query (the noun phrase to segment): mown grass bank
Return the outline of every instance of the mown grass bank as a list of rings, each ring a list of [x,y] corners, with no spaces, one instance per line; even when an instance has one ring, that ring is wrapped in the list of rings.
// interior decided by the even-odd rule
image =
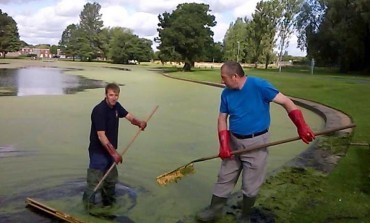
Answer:
[[[258,207],[271,212],[276,215],[275,222],[370,222],[370,150],[368,146],[356,146],[350,145],[344,157],[340,161],[334,171],[326,175],[312,169],[303,169],[285,168],[278,174],[268,180],[262,189]],[[248,75],[257,76],[267,79],[286,95],[312,100],[340,110],[350,115],[357,126],[351,141],[369,143],[370,123],[368,119],[370,112],[370,103],[368,102],[370,94],[370,77],[336,73],[331,70],[319,69],[312,75],[307,68],[290,68],[280,73],[274,70],[267,70],[245,69]],[[179,72],[173,68],[165,69],[171,76],[193,80],[220,83],[220,69],[196,69],[191,72]],[[219,222],[228,222],[233,220],[226,218]]]

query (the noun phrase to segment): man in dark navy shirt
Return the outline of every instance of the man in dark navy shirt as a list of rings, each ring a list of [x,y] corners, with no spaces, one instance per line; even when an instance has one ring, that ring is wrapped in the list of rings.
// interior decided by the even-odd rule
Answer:
[[[147,123],[136,118],[123,107],[121,105],[118,101],[120,90],[119,86],[114,83],[109,83],[105,88],[105,99],[95,106],[91,114],[91,123],[89,151],[90,162],[87,172],[87,186],[83,195],[83,201],[86,207],[92,207],[95,203],[95,198],[94,189],[106,172],[114,162],[117,164],[122,162],[122,157],[116,150],[118,143],[118,136],[119,118],[125,118],[133,124],[137,126],[142,130],[146,129]],[[118,181],[118,173],[115,166],[103,182],[100,189],[103,205],[104,206],[112,206],[115,202],[115,186]]]

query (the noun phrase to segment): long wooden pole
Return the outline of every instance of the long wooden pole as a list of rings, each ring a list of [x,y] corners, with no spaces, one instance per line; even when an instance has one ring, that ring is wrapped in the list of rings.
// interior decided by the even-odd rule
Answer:
[[[99,182],[94,189],[93,194],[96,192],[101,185],[102,183],[112,170],[116,165],[116,164],[114,161],[113,164],[111,166]],[[127,146],[124,149],[121,153],[121,157],[122,156],[126,153],[129,148],[133,143],[142,131],[140,128],[138,130]],[[148,122],[154,114],[158,108],[159,106],[157,105],[153,110],[148,117],[147,116],[146,122]]]
[[[272,142],[261,145],[259,145],[248,148],[239,149],[231,152],[232,155],[237,155],[250,151],[263,148],[277,145],[281,144],[296,141],[301,139],[299,138],[301,137],[297,136],[295,137],[294,137],[282,140]],[[342,126],[330,129],[326,129],[322,131],[317,132],[313,133],[315,134],[315,136],[325,135],[341,130],[351,128],[353,128],[357,126],[353,123],[345,126]],[[219,157],[218,155],[212,155],[214,156],[205,157],[192,161],[191,163],[199,162],[216,158],[220,158]]]
[[[156,178],[157,182],[161,185],[165,185],[172,182],[176,182],[177,180],[182,178],[183,176],[193,172],[194,171],[192,165],[195,163],[209,160],[217,158],[219,158],[218,153],[217,155],[207,156],[209,157],[204,157],[193,160],[190,162],[172,171],[162,174]],[[298,136],[286,139],[272,142],[260,145],[253,146],[248,148],[239,149],[231,152],[232,155],[237,155],[245,153],[254,150],[272,146],[281,144],[291,142],[298,140],[300,140],[300,136]],[[324,135],[326,135],[340,130],[357,127],[354,123],[353,123],[348,125],[334,128],[330,129],[326,129],[322,131],[313,133],[317,136]],[[187,171],[182,171],[188,167],[191,167],[191,169]]]

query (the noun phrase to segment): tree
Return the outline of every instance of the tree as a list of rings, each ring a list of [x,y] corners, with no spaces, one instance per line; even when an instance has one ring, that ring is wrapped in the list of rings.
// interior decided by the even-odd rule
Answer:
[[[81,51],[82,55],[86,60],[91,61],[93,56],[100,56],[103,52],[103,47],[104,43],[101,38],[102,36],[99,35],[102,30],[103,26],[102,16],[99,12],[101,8],[99,3],[93,2],[95,3],[88,3],[84,5],[84,8],[80,14],[80,22],[79,27],[81,31],[81,37],[84,41],[82,47]]]
[[[153,55],[153,51],[151,47],[152,41],[144,38],[140,38],[136,35],[133,34],[132,30],[120,27],[115,27],[109,30],[111,38],[109,46],[110,50],[109,55],[112,59],[112,63],[127,64],[131,61],[138,61],[139,63],[142,61],[148,61],[152,59]]]
[[[308,0],[304,5],[298,18],[297,28],[300,32],[300,41],[305,44],[309,58],[315,58],[317,64],[321,65],[338,66],[341,72],[356,71],[369,71],[370,69],[370,43],[370,4],[369,0]]]
[[[78,26],[75,24],[71,24],[69,25],[68,25],[64,31],[63,31],[61,39],[59,42],[59,46],[61,47],[63,51],[66,56],[71,56],[73,59],[74,62],[75,58],[79,53],[79,47],[80,45],[79,40],[81,39],[80,36],[80,32]]]
[[[24,41],[20,40],[20,48],[26,47],[30,45]]]
[[[306,50],[309,57],[315,57],[314,53],[311,49],[315,42],[316,42],[317,34],[319,30],[320,25],[324,17],[324,12],[325,14],[326,7],[323,0],[305,0],[297,16],[295,25],[298,33],[298,41],[297,39],[298,47],[302,50]]]
[[[161,15],[158,16],[159,22],[158,27],[158,38],[154,39],[159,43],[158,50],[165,52],[172,52],[171,55],[180,55],[180,60],[184,62],[183,71],[190,71],[193,66],[195,61],[205,56],[207,47],[210,47],[213,42],[213,34],[211,27],[216,25],[215,17],[208,12],[210,12],[209,5],[194,3],[184,3],[178,5],[176,9],[171,13],[165,12]]]
[[[344,73],[352,71],[370,70],[369,60],[370,62],[370,16],[369,18],[370,10],[369,1],[357,0],[347,1],[349,0],[336,0],[338,1],[328,0],[327,3],[327,10],[325,14],[325,17],[320,27],[319,37],[323,36],[330,37],[332,45],[333,46],[325,51],[335,55],[334,59],[339,66],[340,71]],[[321,48],[322,47],[318,47],[321,58],[326,58]]]
[[[253,54],[253,58],[255,62],[255,66],[257,67],[257,63],[261,58],[263,56],[265,60],[265,67],[266,69],[272,57],[273,51],[274,46],[276,41],[275,37],[276,33],[276,27],[278,23],[281,13],[281,8],[278,0],[272,0],[270,1],[262,1],[258,2],[255,11],[252,15],[251,25],[249,28],[249,35],[251,35],[251,40],[255,46]]]
[[[50,53],[53,55],[57,55],[58,51],[58,46],[54,45],[53,44],[50,48]]]
[[[5,55],[9,52],[13,52],[18,51],[21,44],[18,31],[17,24],[12,17],[7,15],[7,13],[3,13],[1,9],[0,10],[0,51],[5,59]]]
[[[224,37],[224,56],[226,60],[245,61],[246,56],[245,54],[247,53],[246,46],[247,26],[249,22],[249,21],[246,17],[244,20],[241,18],[237,18],[235,22],[230,24],[230,25]]]
[[[80,20],[79,24],[71,24],[64,30],[59,44],[65,54],[72,57],[74,61],[76,56],[81,57],[81,61],[92,61],[92,59],[97,57],[106,58],[109,48],[109,35],[107,34],[107,30],[103,29],[103,22],[99,13],[101,6],[97,3],[86,3],[84,7],[80,14]]]
[[[152,41],[148,39],[142,38],[137,37],[138,40],[137,43],[135,55],[136,59],[139,63],[144,61],[147,62],[151,60],[154,56],[154,53],[152,47],[151,47],[153,43]]]
[[[160,51],[157,51],[157,54],[156,54],[160,60],[162,64],[169,61],[174,62],[178,62],[182,61],[181,57],[182,56],[173,49],[175,48],[170,46],[168,47],[162,47]]]
[[[212,43],[212,45],[207,50],[206,54],[205,61],[210,62],[218,62],[218,63],[223,61],[224,49],[223,44],[220,42],[214,42],[216,43]]]
[[[103,28],[99,34],[98,33],[99,44],[98,48],[100,49],[102,58],[107,59],[109,51],[109,43],[111,39],[109,32],[109,28]]]
[[[289,39],[293,32],[294,25],[296,16],[299,11],[302,0],[280,0],[282,7],[282,13],[281,18],[278,24],[278,61],[279,70],[281,73],[281,68],[280,64],[282,60],[285,51],[289,45]]]

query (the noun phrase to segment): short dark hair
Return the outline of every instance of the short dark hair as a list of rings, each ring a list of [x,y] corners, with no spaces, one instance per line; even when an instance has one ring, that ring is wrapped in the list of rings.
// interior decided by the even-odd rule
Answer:
[[[236,74],[241,77],[245,76],[245,73],[240,63],[233,61],[225,61],[221,67],[221,71],[222,69],[226,69],[227,73],[230,74]]]
[[[118,84],[114,83],[108,83],[105,88],[105,94],[109,93],[108,92],[108,90],[112,90],[119,93],[120,92],[120,88]]]

